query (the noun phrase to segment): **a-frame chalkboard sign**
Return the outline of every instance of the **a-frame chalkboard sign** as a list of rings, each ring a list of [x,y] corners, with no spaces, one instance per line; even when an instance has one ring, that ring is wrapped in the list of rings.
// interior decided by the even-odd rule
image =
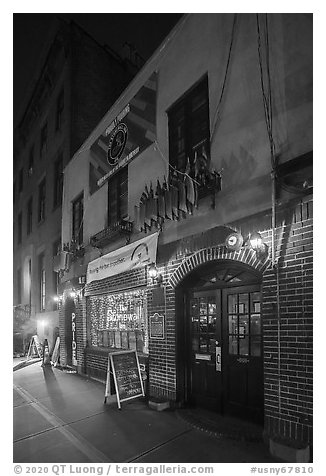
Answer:
[[[144,390],[139,363],[137,352],[134,350],[132,351],[124,351],[112,353],[109,354],[107,375],[105,393],[105,398],[104,402],[106,403],[107,398],[111,393],[110,379],[111,367],[113,375],[116,391],[118,407],[121,410],[121,402],[139,397],[145,395]]]

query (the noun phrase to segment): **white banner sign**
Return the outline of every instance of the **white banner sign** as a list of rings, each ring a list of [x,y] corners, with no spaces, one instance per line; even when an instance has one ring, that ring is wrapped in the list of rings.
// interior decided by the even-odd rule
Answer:
[[[154,262],[156,262],[158,232],[151,235],[98,258],[88,264],[87,273],[87,283],[97,280],[99,280],[124,272],[139,268]]]

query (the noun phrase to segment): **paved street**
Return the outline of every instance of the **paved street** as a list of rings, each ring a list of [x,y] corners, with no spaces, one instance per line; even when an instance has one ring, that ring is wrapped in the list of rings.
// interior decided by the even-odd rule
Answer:
[[[160,412],[149,409],[145,402],[139,399],[123,403],[122,410],[118,410],[114,396],[104,405],[104,385],[75,374],[69,374],[50,367],[42,368],[39,361],[14,372],[14,393],[13,430],[14,436],[13,457],[15,463],[46,463],[50,462],[81,463],[123,462],[170,463],[189,463],[248,462],[262,463],[275,461],[262,443],[239,441],[218,437],[195,428],[178,416],[177,412],[170,411]]]

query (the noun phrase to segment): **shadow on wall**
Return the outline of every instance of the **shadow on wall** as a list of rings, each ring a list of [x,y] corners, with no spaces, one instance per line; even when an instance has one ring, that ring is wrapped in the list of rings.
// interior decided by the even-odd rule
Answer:
[[[223,169],[222,175],[223,179],[223,184],[229,187],[237,184],[242,183],[247,179],[251,179],[257,167],[257,162],[253,155],[252,155],[245,149],[241,145],[239,155],[237,156],[232,152],[230,156],[226,159],[223,159],[221,163],[221,169]]]

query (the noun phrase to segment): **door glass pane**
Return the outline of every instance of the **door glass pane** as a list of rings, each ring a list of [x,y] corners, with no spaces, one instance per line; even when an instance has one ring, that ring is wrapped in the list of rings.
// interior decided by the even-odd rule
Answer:
[[[249,297],[248,293],[242,293],[244,294],[239,294],[239,301],[238,312],[241,313],[245,314],[249,312],[249,305],[248,307],[249,301]]]
[[[237,294],[233,294],[235,295],[228,295],[228,313],[236,313],[237,311]]]
[[[235,356],[238,352],[238,348],[237,350],[238,344],[237,346],[238,342],[237,336],[229,336],[229,354],[235,354]]]
[[[193,316],[192,319],[192,331],[195,333],[199,332],[199,318],[197,316]]]
[[[208,332],[214,332],[216,328],[216,316],[208,316]]]
[[[200,314],[202,315],[207,313],[207,303],[205,299],[204,298],[200,298]]]
[[[235,315],[230,315],[229,318],[229,334],[237,334],[238,332],[238,323],[237,316]]]
[[[207,332],[207,316],[205,315],[201,315],[200,318],[200,331],[203,332]]]
[[[250,320],[251,318],[250,329],[250,333],[253,334],[260,334],[261,332],[261,323],[260,314],[252,314]]]
[[[260,302],[261,296],[259,292],[253,292],[255,293],[251,293],[251,304],[250,308],[251,312],[258,313],[260,312]]]
[[[239,355],[248,355],[249,353],[249,336],[247,335],[241,339],[239,335]]]
[[[208,313],[211,314],[215,314],[216,312],[216,303],[210,302],[208,304]]]
[[[239,319],[239,338],[242,339],[249,335],[249,319],[248,315],[242,316],[240,314]]]
[[[260,356],[261,354],[261,338],[258,336],[252,336],[251,339],[250,350],[251,356]]]

